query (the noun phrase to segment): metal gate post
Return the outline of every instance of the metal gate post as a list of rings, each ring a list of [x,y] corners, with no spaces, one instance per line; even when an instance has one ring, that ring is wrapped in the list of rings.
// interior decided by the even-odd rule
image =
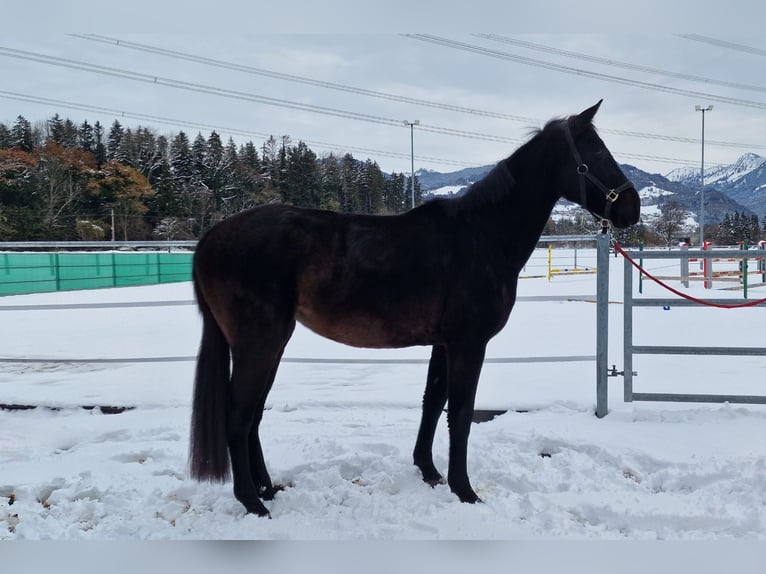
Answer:
[[[596,392],[597,398],[595,415],[600,419],[608,413],[608,389],[607,385],[608,379],[608,322],[609,276],[609,256],[610,236],[607,232],[597,235],[597,300],[596,323]]]
[[[624,311],[623,328],[623,364],[624,376],[624,402],[633,402],[633,368],[632,364],[633,358],[633,342],[632,338],[633,330],[632,324],[633,316],[633,296],[632,289],[633,269],[630,262],[626,257],[624,260],[624,286],[623,307]]]

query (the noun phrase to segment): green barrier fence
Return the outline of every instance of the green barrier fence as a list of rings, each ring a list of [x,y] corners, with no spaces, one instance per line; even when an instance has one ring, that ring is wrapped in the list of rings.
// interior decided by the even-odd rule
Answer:
[[[192,259],[193,253],[142,252],[138,253],[99,252],[79,253],[62,252],[48,253],[9,253],[0,253],[0,295],[4,295],[127,286],[147,285],[191,280]]]

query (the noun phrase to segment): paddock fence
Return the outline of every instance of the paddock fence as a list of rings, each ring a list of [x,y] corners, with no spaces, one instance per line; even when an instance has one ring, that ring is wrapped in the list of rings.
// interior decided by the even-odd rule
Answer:
[[[170,281],[187,281],[191,279],[191,253],[172,253],[163,252],[176,248],[193,249],[194,243],[153,242],[122,245],[123,248],[152,250],[148,252],[125,253],[121,252],[91,253],[0,253],[0,259],[14,255],[41,258],[21,267],[29,273],[35,268],[40,275],[27,282],[26,288],[31,283],[37,292],[48,290],[76,289],[79,281],[88,288],[159,283]],[[542,236],[538,247],[554,244],[595,243],[597,247],[597,266],[599,273],[596,295],[552,296],[519,296],[516,301],[526,303],[579,300],[596,303],[597,326],[594,354],[509,357],[487,357],[484,364],[596,362],[597,416],[604,416],[606,412],[607,353],[609,236],[605,234],[569,236]],[[61,357],[0,357],[0,364],[124,364],[196,361],[196,355],[118,358]],[[193,300],[108,303],[27,304],[0,304],[0,318],[6,312],[94,309],[99,308],[180,306],[196,304]],[[428,364],[429,359],[360,359],[316,357],[284,357],[281,362],[317,364]],[[74,242],[67,244],[16,244],[18,249],[64,249],[77,248],[114,249],[114,244]],[[124,283],[120,278],[119,269],[113,262],[120,262],[122,255],[138,257],[125,264],[130,271]],[[11,294],[10,285],[20,291],[22,280],[0,282],[0,293]],[[496,412],[478,412],[475,421],[489,420]],[[0,266],[0,274],[10,275],[6,267]],[[71,255],[85,257],[71,260],[66,258]],[[0,244],[0,249],[6,249],[8,244]],[[66,275],[70,270],[76,277]]]
[[[187,281],[191,279],[192,252],[195,242],[5,242],[0,244],[0,296],[7,295],[113,287],[146,285]]]

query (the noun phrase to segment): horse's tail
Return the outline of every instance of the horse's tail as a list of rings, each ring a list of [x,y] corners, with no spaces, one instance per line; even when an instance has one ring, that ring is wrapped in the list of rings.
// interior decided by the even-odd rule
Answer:
[[[193,399],[189,459],[190,475],[197,480],[224,481],[229,477],[230,467],[226,432],[227,424],[227,408],[230,373],[230,351],[229,346],[208,305],[199,287],[197,274],[194,269],[194,287],[197,301],[203,320],[203,332],[197,360]]]

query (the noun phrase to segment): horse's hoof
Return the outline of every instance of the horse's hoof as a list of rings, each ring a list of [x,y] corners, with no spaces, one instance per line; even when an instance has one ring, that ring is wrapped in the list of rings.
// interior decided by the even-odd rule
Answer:
[[[444,485],[445,484],[445,480],[440,476],[439,476],[435,478],[429,477],[428,478],[424,477],[423,480],[424,482],[433,488],[440,485]]]
[[[470,504],[479,503],[483,502],[469,486],[467,489],[458,489],[452,488],[452,492],[457,495],[457,496],[461,502]]]
[[[280,484],[275,484],[270,487],[263,487],[259,492],[260,499],[269,501],[273,500],[277,492],[281,492],[285,490],[288,485]]]
[[[260,517],[263,517],[271,519],[271,515],[269,511],[266,507],[259,503],[258,505],[246,505],[246,510],[248,514],[254,514]]]

